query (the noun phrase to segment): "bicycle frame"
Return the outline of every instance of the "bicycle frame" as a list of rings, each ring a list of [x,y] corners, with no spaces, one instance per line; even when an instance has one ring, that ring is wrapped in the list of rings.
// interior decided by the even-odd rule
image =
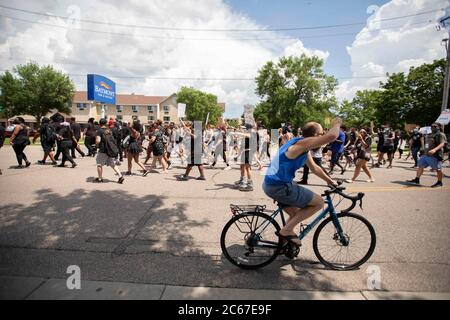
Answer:
[[[302,240],[311,232],[322,219],[326,218],[327,214],[330,214],[337,232],[339,236],[341,242],[344,246],[348,245],[348,241],[344,236],[342,228],[338,219],[337,214],[330,195],[327,195],[325,200],[326,208],[308,225],[302,230],[299,235],[299,239]],[[270,217],[275,220],[276,216],[280,214],[282,225],[285,226],[286,224],[283,209],[279,206]],[[264,242],[267,244],[260,244],[259,247],[274,247],[274,244],[268,242]],[[268,224],[262,229],[261,233],[263,232],[268,225]],[[258,227],[259,232],[260,227]]]

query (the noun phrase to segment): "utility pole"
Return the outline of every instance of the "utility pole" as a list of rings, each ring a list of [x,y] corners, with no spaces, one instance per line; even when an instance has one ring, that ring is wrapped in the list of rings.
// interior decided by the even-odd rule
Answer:
[[[446,14],[439,20],[440,26],[438,30],[442,27],[447,29],[449,34],[447,39],[444,39],[447,56],[446,70],[445,75],[444,86],[443,99],[442,103],[441,112],[449,108],[448,107],[449,92],[450,84],[450,10],[447,6]]]
[[[442,105],[441,111],[443,111],[447,108],[448,104],[449,92],[450,81],[449,83],[450,77],[450,47],[449,43],[450,39],[450,30],[449,32],[449,38],[442,40],[445,42],[445,46],[447,54],[447,59],[445,76],[444,89]]]

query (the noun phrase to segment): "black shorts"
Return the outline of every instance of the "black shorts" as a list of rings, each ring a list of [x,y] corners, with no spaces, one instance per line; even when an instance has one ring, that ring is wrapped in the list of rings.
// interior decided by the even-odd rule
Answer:
[[[54,146],[55,145],[45,142],[41,142],[42,150],[43,148],[44,153],[48,153],[51,152]]]
[[[387,153],[389,155],[394,153],[394,146],[384,146],[381,148],[381,152],[383,153]]]

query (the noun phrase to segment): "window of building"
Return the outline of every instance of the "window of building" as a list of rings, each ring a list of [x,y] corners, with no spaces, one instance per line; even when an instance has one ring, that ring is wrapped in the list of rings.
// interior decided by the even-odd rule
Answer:
[[[121,113],[123,110],[123,106],[121,105],[117,105],[116,108],[117,113]]]
[[[87,104],[85,103],[77,103],[77,108],[80,110],[85,110],[87,108]]]
[[[166,122],[170,122],[170,117],[163,117],[163,121]]]
[[[136,113],[139,112],[139,106],[133,105],[132,108],[132,112]]]
[[[164,106],[164,110],[165,112],[169,112],[170,110],[170,106]]]
[[[117,115],[116,118],[118,121],[123,121],[123,116],[121,115]]]
[[[148,116],[148,121],[154,121],[155,119],[155,117],[153,116]]]
[[[154,111],[154,106],[148,106],[148,111],[149,113],[153,113]]]

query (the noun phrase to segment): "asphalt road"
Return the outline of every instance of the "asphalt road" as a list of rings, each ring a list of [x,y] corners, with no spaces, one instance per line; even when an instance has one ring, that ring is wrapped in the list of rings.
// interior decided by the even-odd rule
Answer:
[[[357,271],[341,272],[327,270],[319,263],[312,250],[312,235],[305,239],[300,256],[293,262],[282,256],[269,266],[257,271],[244,271],[233,266],[222,256],[219,241],[222,228],[231,217],[229,204],[264,204],[273,209],[273,204],[263,193],[261,186],[263,176],[255,170],[255,192],[242,193],[232,188],[232,183],[240,177],[237,165],[230,171],[222,171],[223,164],[218,164],[219,168],[207,170],[207,181],[177,182],[174,176],[184,171],[178,166],[167,175],[153,173],[141,178],[135,166],[135,175],[128,177],[123,185],[115,184],[116,178],[108,167],[105,171],[106,184],[96,184],[92,182],[96,174],[94,158],[77,159],[79,166],[75,169],[35,165],[23,170],[11,168],[16,165],[13,150],[8,146],[0,149],[0,167],[3,171],[0,180],[0,276],[20,276],[63,279],[67,278],[66,270],[69,265],[80,265],[83,280],[113,281],[181,286],[196,286],[257,289],[286,289],[332,291],[356,291],[368,289],[368,280],[374,270],[380,270],[381,290],[425,292],[450,292],[450,168],[445,168],[444,188],[433,190],[426,187],[409,187],[402,182],[415,176],[410,162],[396,161],[393,169],[373,169],[376,183],[364,183],[365,177],[347,188],[349,192],[366,192],[363,215],[374,225],[377,235],[377,247],[371,259]],[[41,156],[40,147],[29,147],[26,152],[34,164]],[[425,186],[435,183],[435,174],[428,171],[422,180]],[[324,190],[323,184],[316,178],[311,178],[312,190],[319,192]],[[351,178],[352,171],[337,177]],[[194,169],[192,175],[197,176],[198,172]]]

